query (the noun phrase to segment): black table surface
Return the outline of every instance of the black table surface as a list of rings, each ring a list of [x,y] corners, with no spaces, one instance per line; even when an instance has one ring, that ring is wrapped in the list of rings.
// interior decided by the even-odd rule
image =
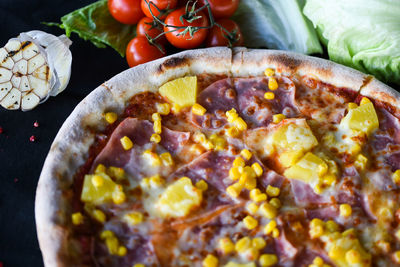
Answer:
[[[0,135],[0,261],[5,267],[12,266],[43,266],[42,259],[37,239],[34,216],[34,204],[36,187],[43,163],[55,136],[62,124],[78,103],[97,86],[128,67],[124,59],[116,52],[110,48],[100,49],[72,34],[71,39],[73,43],[71,47],[73,58],[71,80],[66,90],[56,97],[50,97],[48,101],[27,112],[6,110],[0,107],[0,126],[4,130]],[[44,26],[41,22],[58,22],[61,16],[93,2],[89,0],[70,1],[60,0],[0,0],[0,47],[4,46],[9,39],[16,36],[20,33],[32,30],[42,30],[57,35],[64,34],[60,28]],[[29,138],[33,135],[37,138],[35,142],[30,142]],[[36,129],[33,125],[36,120],[40,124]]]

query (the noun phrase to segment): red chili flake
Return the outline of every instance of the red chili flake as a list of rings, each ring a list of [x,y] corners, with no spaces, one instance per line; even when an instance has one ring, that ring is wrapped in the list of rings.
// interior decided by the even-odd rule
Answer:
[[[3,128],[1,126],[0,128],[0,134],[4,133],[3,132]],[[2,267],[1,264],[0,267]],[[0,261],[0,263],[1,263],[1,262]]]
[[[0,262],[0,267],[3,267],[3,262]]]
[[[37,128],[38,126],[39,128],[39,124],[38,121],[35,121],[33,125],[33,126]]]
[[[32,142],[35,142],[36,138],[33,134],[29,139],[31,143]]]
[[[18,178],[14,178],[14,183],[16,183],[20,180]],[[0,266],[1,267],[1,264]]]

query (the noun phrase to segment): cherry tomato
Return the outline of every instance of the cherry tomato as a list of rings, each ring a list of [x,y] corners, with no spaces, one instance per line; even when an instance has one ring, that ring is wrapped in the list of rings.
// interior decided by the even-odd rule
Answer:
[[[129,43],[126,49],[126,58],[129,66],[132,67],[144,63],[163,57],[164,53],[160,51],[157,47],[149,43],[146,37],[139,36],[132,39]]]
[[[166,37],[169,42],[174,46],[178,48],[187,49],[198,47],[205,39],[207,37],[208,29],[201,29],[197,31],[191,37],[189,32],[187,32],[183,35],[176,35],[180,33],[185,29],[180,29],[176,31],[172,32],[167,32],[175,29],[172,27],[164,27],[164,32],[166,32]],[[196,16],[200,16],[200,17],[191,22],[189,22],[183,18],[183,24],[180,20],[180,16],[185,15],[185,6],[172,12],[166,17],[165,22],[166,24],[174,26],[186,26],[199,27],[204,27],[208,26],[208,20],[203,12],[197,12]]]
[[[136,33],[137,36],[146,36],[146,34],[150,36],[151,38],[155,38],[156,37],[163,32],[162,27],[162,26],[150,29],[151,28],[154,21],[153,19],[147,17],[143,17],[137,24]],[[161,44],[165,45],[167,41],[165,35],[160,36],[156,41]]]
[[[141,9],[140,4],[140,0],[108,0],[108,8],[111,15],[118,21],[125,24],[136,24],[144,15]]]
[[[215,19],[222,18],[228,18],[232,16],[235,12],[237,9],[239,4],[239,0],[208,0],[208,1],[210,5],[211,11]],[[207,1],[203,0],[199,0],[201,5],[205,5]]]
[[[147,3],[145,2],[151,2],[157,6],[160,10],[168,9],[172,9],[176,7],[178,0],[141,0],[141,6],[142,10],[147,17],[152,18],[153,18],[151,14]],[[154,15],[154,16],[158,16],[160,12],[153,6],[151,4],[151,10]],[[162,16],[161,19],[165,18],[165,16]]]
[[[219,46],[228,46],[229,44],[229,39],[225,36],[228,35],[225,31],[216,25],[214,25],[211,29],[207,37],[206,44],[208,47]],[[220,19],[215,22],[217,23],[223,27],[231,33],[234,31],[236,32],[235,37],[231,42],[232,46],[241,46],[243,43],[243,37],[239,27],[233,20],[229,19]]]

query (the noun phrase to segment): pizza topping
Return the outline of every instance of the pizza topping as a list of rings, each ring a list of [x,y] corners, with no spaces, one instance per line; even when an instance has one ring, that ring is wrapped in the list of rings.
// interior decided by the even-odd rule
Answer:
[[[117,119],[118,117],[116,113],[112,112],[108,112],[106,113],[105,114],[105,120],[110,124],[114,123]]]
[[[72,223],[75,225],[79,225],[83,223],[84,219],[84,218],[81,212],[75,212],[77,213],[73,213],[71,216]]]
[[[196,115],[202,116],[206,113],[206,109],[202,106],[201,105],[196,103],[196,105],[195,103],[192,107],[192,113]]]
[[[156,103],[156,108],[158,113],[162,115],[168,115],[170,112],[171,108],[169,104],[167,103]]]
[[[113,196],[118,195],[121,190],[117,185],[107,174],[103,173],[99,173],[94,175],[85,175],[81,196],[81,200],[88,203],[99,204],[113,200]]]
[[[168,186],[161,196],[157,203],[157,208],[162,216],[167,217],[180,217],[188,215],[190,211],[199,206],[202,200],[202,191],[193,186],[191,181],[188,177],[183,177],[178,180],[172,184]]]
[[[218,265],[218,258],[211,254],[208,254],[206,258],[203,261],[203,265],[201,266],[206,267],[217,267]]]
[[[268,100],[273,100],[275,98],[275,94],[272,92],[268,92],[264,93],[264,98]]]
[[[133,144],[130,138],[126,136],[125,136],[120,139],[120,140],[122,147],[126,150],[130,150],[133,146]]]
[[[159,88],[160,94],[165,97],[174,104],[178,105],[181,108],[185,107],[192,106],[196,103],[197,91],[197,76],[191,76],[189,77],[185,77],[176,79],[166,83]]]

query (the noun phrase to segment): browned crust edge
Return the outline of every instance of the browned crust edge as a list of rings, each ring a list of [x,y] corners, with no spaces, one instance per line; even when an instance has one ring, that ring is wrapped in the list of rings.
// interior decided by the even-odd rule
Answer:
[[[81,101],[64,123],[58,133],[52,145],[45,161],[36,192],[35,209],[35,215],[38,238],[45,266],[71,266],[73,259],[69,252],[70,240],[69,236],[71,208],[68,198],[73,176],[81,165],[85,162],[88,150],[94,139],[94,131],[102,131],[106,126],[102,117],[103,112],[112,111],[120,114],[123,110],[126,101],[139,92],[148,91],[156,91],[159,86],[168,81],[178,77],[203,73],[220,74],[229,74],[235,77],[263,75],[265,68],[271,67],[286,75],[313,75],[320,80],[338,87],[346,87],[357,92],[362,88],[361,93],[367,96],[385,101],[394,106],[398,112],[400,105],[399,94],[389,87],[375,80],[371,81],[363,87],[366,80],[370,80],[370,76],[326,60],[306,56],[291,52],[271,50],[254,50],[243,48],[236,48],[232,50],[225,48],[210,48],[208,49],[190,50],[129,69],[117,75],[96,89]]]

